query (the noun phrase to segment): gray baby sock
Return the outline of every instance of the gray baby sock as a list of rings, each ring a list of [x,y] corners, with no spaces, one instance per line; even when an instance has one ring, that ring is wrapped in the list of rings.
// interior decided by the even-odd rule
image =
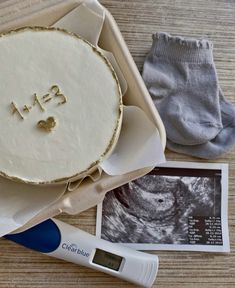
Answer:
[[[167,147],[171,150],[176,152],[201,158],[206,159],[213,159],[218,157],[225,153],[232,148],[235,144],[235,107],[225,99],[221,91],[220,92],[220,102],[223,128],[216,137],[212,140],[204,144],[191,146],[185,146],[174,143],[170,141],[167,142]]]
[[[143,69],[143,78],[162,119],[165,126],[168,139],[176,144],[189,145],[202,144],[214,138],[222,128],[221,115],[219,103],[219,93],[217,76],[213,62],[212,43],[206,40],[187,39],[180,37],[174,37],[164,33],[159,33],[153,36],[153,42],[151,50],[145,61]]]

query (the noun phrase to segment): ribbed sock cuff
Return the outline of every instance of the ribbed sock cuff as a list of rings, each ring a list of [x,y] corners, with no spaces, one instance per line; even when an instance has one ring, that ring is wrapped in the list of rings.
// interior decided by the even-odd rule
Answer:
[[[213,64],[213,47],[212,42],[205,39],[201,39],[199,40],[191,38],[186,38],[179,36],[172,36],[167,33],[160,32],[153,35],[152,53],[157,56],[166,59],[177,62],[205,63]]]

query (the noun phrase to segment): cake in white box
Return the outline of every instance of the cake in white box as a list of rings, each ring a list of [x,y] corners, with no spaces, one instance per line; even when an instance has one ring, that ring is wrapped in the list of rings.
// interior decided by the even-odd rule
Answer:
[[[1,35],[0,40],[0,85],[1,89],[0,104],[0,174],[11,179],[37,184],[60,183],[80,178],[92,172],[110,154],[116,143],[119,135],[122,117],[122,103],[120,87],[115,73],[110,63],[98,50],[89,43],[78,36],[58,28],[28,27],[15,30]]]

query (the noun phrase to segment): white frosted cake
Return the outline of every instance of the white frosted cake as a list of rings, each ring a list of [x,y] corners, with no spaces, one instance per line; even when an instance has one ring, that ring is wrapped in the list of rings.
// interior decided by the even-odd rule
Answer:
[[[0,175],[15,180],[38,184],[60,183],[81,178],[95,170],[101,161],[108,157],[117,142],[120,130],[122,117],[122,102],[120,88],[116,75],[112,67],[105,57],[94,47],[86,41],[71,33],[55,28],[29,27],[20,29],[1,35],[0,40],[0,93]]]

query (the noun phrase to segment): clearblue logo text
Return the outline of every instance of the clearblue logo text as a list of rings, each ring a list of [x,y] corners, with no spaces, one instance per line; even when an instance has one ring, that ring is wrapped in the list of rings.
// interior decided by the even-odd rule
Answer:
[[[77,244],[71,244],[63,243],[62,245],[62,249],[64,249],[72,253],[80,255],[85,257],[89,257],[90,255],[89,253],[84,251],[83,249],[79,249]]]

